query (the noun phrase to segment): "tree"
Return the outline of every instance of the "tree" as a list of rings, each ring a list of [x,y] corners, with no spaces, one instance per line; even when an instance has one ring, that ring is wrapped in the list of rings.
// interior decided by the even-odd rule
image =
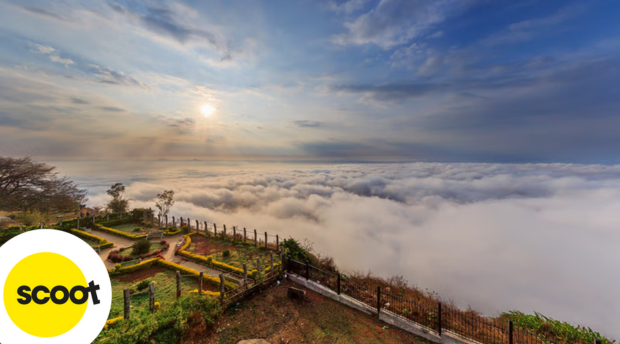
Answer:
[[[112,196],[113,199],[107,204],[108,209],[112,210],[112,212],[117,213],[123,213],[127,211],[129,204],[129,200],[123,197],[123,194],[125,190],[125,186],[121,183],[115,183],[107,192],[108,195]]]
[[[175,201],[173,199],[174,195],[174,191],[172,190],[165,190],[162,194],[158,194],[157,197],[156,207],[159,209],[159,215],[164,216],[168,214],[170,210],[170,208],[174,205]]]
[[[67,177],[58,177],[56,167],[33,161],[30,157],[18,158],[0,157],[0,209],[6,210],[39,211],[47,213],[51,211],[69,211],[79,209],[79,205],[87,201],[86,197],[87,191],[83,189],[79,189],[77,185]]]

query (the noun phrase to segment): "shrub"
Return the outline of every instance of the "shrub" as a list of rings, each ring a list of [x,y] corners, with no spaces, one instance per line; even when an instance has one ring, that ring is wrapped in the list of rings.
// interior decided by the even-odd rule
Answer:
[[[161,245],[165,245],[167,242],[165,240],[161,240],[160,243]]]
[[[36,225],[40,224],[40,222],[45,222],[46,218],[44,214],[37,210],[35,210],[31,212],[24,212],[21,217],[21,220],[23,224],[27,226]]]
[[[142,228],[136,227],[133,229],[133,232],[139,232],[141,229]]]
[[[230,255],[230,250],[228,249],[224,249],[223,252],[223,257],[229,257]]]
[[[141,291],[147,288],[151,282],[151,280],[147,279],[139,282],[136,287],[137,291]]]
[[[145,254],[149,252],[151,247],[151,243],[147,240],[139,240],[132,246],[133,248],[133,254],[136,255],[140,255]]]
[[[307,259],[314,263],[312,255],[306,250],[300,246],[299,242],[292,238],[289,238],[283,242],[283,247],[285,248],[284,252],[292,258],[299,261],[303,262]]]

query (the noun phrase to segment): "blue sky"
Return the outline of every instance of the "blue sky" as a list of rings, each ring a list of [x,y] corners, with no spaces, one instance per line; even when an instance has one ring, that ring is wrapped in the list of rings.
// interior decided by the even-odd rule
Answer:
[[[0,154],[65,159],[222,159],[376,161],[395,160],[618,163],[620,159],[620,24],[617,20],[620,4],[616,1],[399,0],[177,1],[19,1],[0,1]],[[217,109],[207,118],[200,108],[207,104]]]

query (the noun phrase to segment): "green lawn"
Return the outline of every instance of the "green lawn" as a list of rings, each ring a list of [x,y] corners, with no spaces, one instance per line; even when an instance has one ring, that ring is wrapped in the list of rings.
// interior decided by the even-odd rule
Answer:
[[[136,286],[142,280],[147,279],[154,283],[155,287],[155,301],[160,303],[162,308],[176,300],[176,276],[174,271],[165,271],[159,272],[147,278],[143,278],[133,281],[127,281],[127,276],[131,276],[131,274],[114,277],[111,279],[112,285],[112,296],[113,300],[110,312],[109,319],[115,318],[123,315],[123,307],[124,303],[123,294],[123,289],[131,289],[132,294],[137,292]],[[149,312],[149,292],[131,297],[131,315],[142,312]],[[198,282],[197,278],[189,277],[182,277],[181,284],[182,295],[186,295],[190,291],[198,288]],[[139,271],[140,275],[145,275],[143,271]]]
[[[164,246],[158,242],[151,242],[151,248],[149,252],[151,252],[159,250]],[[133,255],[133,248],[129,247],[131,248],[128,248],[119,253],[121,256],[125,256],[126,257],[132,255]]]
[[[144,234],[148,233],[150,228],[145,227],[140,224],[134,223],[130,223],[126,224],[123,224],[115,226],[110,227],[127,233],[134,234]],[[137,228],[139,228],[139,231],[133,231]]]
[[[198,252],[197,246],[198,246],[197,240],[203,240],[203,237],[195,240],[196,236],[192,236],[192,242],[188,250],[192,253],[206,256],[210,255],[216,260],[239,268],[243,268],[243,264],[246,263],[248,270],[255,269],[257,257],[261,259],[261,266],[263,269],[271,263],[270,254],[271,251],[259,248],[249,244],[237,243],[232,243],[231,241],[210,237],[206,239],[211,244],[218,248],[213,248],[208,252]],[[230,257],[224,257],[223,254],[224,247],[228,247],[233,246],[235,250],[230,250]],[[279,254],[274,253],[274,264],[281,262],[281,258]]]

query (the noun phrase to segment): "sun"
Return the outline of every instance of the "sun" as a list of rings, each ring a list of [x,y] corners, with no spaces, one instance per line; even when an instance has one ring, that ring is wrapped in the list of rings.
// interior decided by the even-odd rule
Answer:
[[[205,117],[208,117],[214,113],[216,109],[212,106],[208,104],[205,104],[201,106],[201,111]]]

